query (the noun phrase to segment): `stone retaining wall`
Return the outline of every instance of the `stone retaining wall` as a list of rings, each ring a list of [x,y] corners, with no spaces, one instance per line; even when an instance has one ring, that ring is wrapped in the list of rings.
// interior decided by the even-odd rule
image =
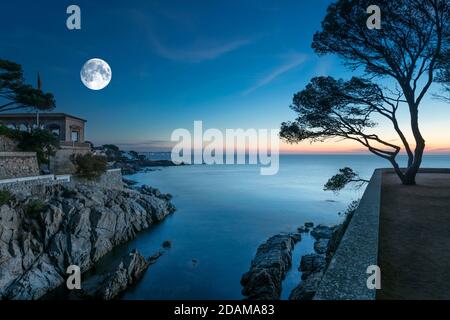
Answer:
[[[7,179],[0,180],[0,190],[8,190],[13,193],[22,192],[34,192],[41,189],[51,185],[66,183],[70,182],[70,176],[39,175],[39,176],[28,177]]]
[[[76,166],[72,163],[71,157],[79,154],[83,155],[87,154],[91,152],[89,145],[81,146],[75,145],[73,146],[61,145],[54,155],[50,157],[50,161],[49,168],[52,173],[57,174],[72,174],[76,173]]]
[[[0,152],[13,152],[17,150],[17,148],[18,142],[6,136],[2,135],[0,135]]]
[[[123,188],[123,183],[121,169],[111,169],[106,171],[103,175],[98,178],[91,179],[81,178],[83,177],[72,176],[70,184],[81,184],[90,185],[102,188],[113,189],[119,189]]]
[[[39,175],[39,169],[36,154],[35,152],[0,152],[0,179],[7,179],[17,177],[22,177],[35,176]]]

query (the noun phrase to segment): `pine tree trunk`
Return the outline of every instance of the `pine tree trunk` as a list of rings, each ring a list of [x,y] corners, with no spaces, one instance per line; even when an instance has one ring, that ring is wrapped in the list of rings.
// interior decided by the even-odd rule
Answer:
[[[415,151],[414,160],[411,166],[409,166],[404,175],[402,182],[405,185],[415,185],[416,183],[416,176],[420,168],[422,161],[423,153],[425,148],[425,144],[423,140],[419,142],[417,146]]]
[[[409,164],[407,169],[403,176],[402,183],[405,185],[416,185],[416,176],[420,168],[425,147],[425,142],[419,128],[418,115],[418,106],[415,102],[409,101],[409,106],[411,118],[411,128],[414,138],[416,142],[416,147],[414,151],[414,158],[412,164]]]

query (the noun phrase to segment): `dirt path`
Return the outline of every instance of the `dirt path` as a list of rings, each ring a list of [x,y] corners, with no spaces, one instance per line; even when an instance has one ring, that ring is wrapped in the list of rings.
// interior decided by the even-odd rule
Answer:
[[[390,173],[384,173],[383,179],[380,221],[380,230],[379,263],[381,270],[381,283],[382,289],[378,291],[377,299],[450,299],[450,174],[428,173],[419,173],[416,186],[404,186],[400,185],[396,176]]]

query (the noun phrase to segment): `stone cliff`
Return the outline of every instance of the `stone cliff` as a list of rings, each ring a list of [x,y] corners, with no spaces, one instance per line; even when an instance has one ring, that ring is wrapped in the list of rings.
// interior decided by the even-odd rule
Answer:
[[[66,270],[69,265],[78,265],[83,273],[91,268],[97,261],[114,247],[135,237],[138,232],[165,218],[175,210],[168,195],[161,194],[158,190],[145,186],[135,189],[109,189],[80,184],[71,187],[58,185],[41,188],[39,193],[17,193],[5,204],[0,207],[0,299],[38,299],[51,290],[64,283],[67,277]]]

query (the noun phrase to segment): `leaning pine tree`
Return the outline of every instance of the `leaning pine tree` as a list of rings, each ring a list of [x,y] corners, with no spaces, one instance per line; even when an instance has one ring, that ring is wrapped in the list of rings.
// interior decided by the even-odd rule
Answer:
[[[354,77],[349,80],[335,79],[331,77],[314,77],[304,90],[294,95],[292,109],[299,115],[295,121],[282,123],[280,136],[292,144],[305,140],[322,141],[331,138],[349,139],[358,142],[374,154],[389,161],[404,185],[415,185],[416,176],[421,164],[426,143],[419,127],[419,109],[432,84],[443,78],[438,76],[448,70],[448,62],[444,57],[449,57],[450,47],[450,0],[339,0],[329,6],[326,16],[322,23],[322,30],[314,35],[312,46],[318,55],[333,54],[339,56],[352,71],[362,70],[362,76]],[[374,132],[376,124],[375,120],[383,119],[391,123],[398,137],[398,144],[389,139],[384,139]],[[381,8],[381,29],[368,29],[367,22],[369,16],[366,11],[369,6],[376,4]],[[412,134],[410,139],[400,126],[397,115],[400,108],[407,108],[410,118],[408,131]],[[396,158],[403,147],[408,159],[406,168],[400,168]]]

